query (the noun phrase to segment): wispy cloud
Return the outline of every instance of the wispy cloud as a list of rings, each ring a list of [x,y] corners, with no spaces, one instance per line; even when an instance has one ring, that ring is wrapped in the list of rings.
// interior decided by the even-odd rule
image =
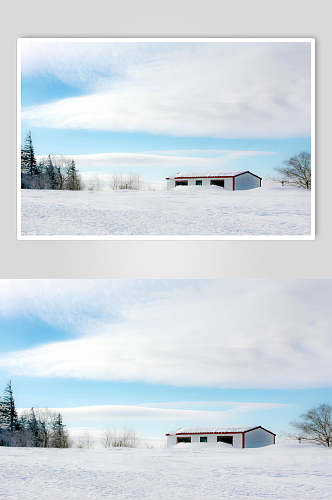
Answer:
[[[246,43],[142,44],[91,44],[66,44],[34,43],[27,40],[23,42],[23,71],[28,74],[42,74],[48,72],[85,90],[84,96],[72,97],[24,109],[21,116],[32,126],[71,129],[87,129],[132,132],[136,131],[180,136],[243,137],[284,137],[305,136],[310,134],[310,44],[296,43]]]
[[[175,149],[173,150],[163,150],[147,151],[144,153],[151,154],[164,154],[172,156],[175,155],[201,155],[198,157],[209,157],[209,155],[214,156],[228,156],[229,158],[236,159],[244,157],[249,157],[271,155],[275,154],[275,152],[264,151],[256,150],[243,150],[221,149]]]
[[[153,420],[157,419],[171,421],[192,421],[227,422],[232,416],[259,410],[271,410],[288,406],[288,405],[280,403],[232,402],[196,402],[159,404],[155,406],[151,405],[103,405],[56,408],[52,408],[53,411],[61,412],[66,421],[79,423],[81,421],[98,422],[102,421],[113,422],[127,420]],[[211,410],[206,407],[211,406],[218,406],[228,406],[228,409]],[[194,409],[197,405],[202,409]],[[24,408],[19,411],[25,411]]]
[[[167,409],[190,409],[191,411],[200,409],[206,411],[207,408],[213,407],[214,409],[213,411],[226,411],[221,409],[224,407],[230,407],[238,409],[240,411],[250,411],[270,409],[287,406],[289,405],[282,403],[258,402],[219,401],[174,401],[172,402],[163,402],[145,403],[138,406],[142,407]],[[214,408],[219,408],[217,410]]]
[[[67,155],[74,159],[77,165],[81,171],[96,171],[105,167],[116,168],[154,167],[179,168],[185,167],[196,168],[194,167],[203,168],[216,169],[225,164],[230,160],[250,157],[272,155],[274,152],[235,150],[174,150],[164,152],[160,151],[140,153],[127,153],[123,152],[113,153],[83,154],[79,154]],[[38,160],[45,157],[38,156]]]
[[[284,388],[325,386],[331,384],[332,370],[330,355],[332,346],[330,301],[332,281],[235,281],[221,280],[188,282],[184,281],[111,282],[67,281],[50,283],[47,288],[40,282],[22,284],[18,282],[2,287],[0,295],[4,312],[19,310],[43,316],[50,322],[66,322],[74,335],[72,340],[45,344],[34,348],[8,353],[0,357],[0,366],[12,374],[46,377],[63,377],[98,380],[137,381],[168,384],[238,388]]]

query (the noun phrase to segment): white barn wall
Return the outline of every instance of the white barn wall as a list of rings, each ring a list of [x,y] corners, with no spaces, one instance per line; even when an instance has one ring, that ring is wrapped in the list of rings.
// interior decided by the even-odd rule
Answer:
[[[265,446],[274,444],[274,435],[260,428],[245,433],[245,447],[248,448],[253,448]]]
[[[197,443],[203,446],[210,445],[220,445],[217,441],[217,434],[207,434],[201,433],[203,434],[195,434],[191,435],[191,443],[193,444]],[[234,434],[224,434],[224,436],[233,436],[233,448],[242,448],[242,433]],[[167,447],[171,447],[177,445],[177,437],[186,437],[184,436],[177,436],[173,435],[171,436],[167,436]],[[207,443],[200,443],[200,439],[201,435],[203,437],[207,437]],[[220,443],[221,446],[224,443]]]
[[[195,179],[188,179],[188,185],[196,186],[196,180],[202,180],[202,186],[206,187],[211,185],[210,182],[211,179],[209,178],[204,178],[200,179],[199,178]],[[232,178],[225,178],[220,180],[224,180],[224,189],[228,190],[232,190],[233,188],[233,182]]]
[[[234,434],[233,437],[233,447],[236,448],[242,448],[242,433],[240,434]]]
[[[202,186],[206,187],[211,185],[210,184],[210,178],[185,179],[185,178],[182,180],[188,180],[188,186],[196,186],[196,180],[202,180]],[[224,189],[227,190],[233,190],[233,178],[224,178]],[[175,187],[175,181],[177,181],[173,178],[171,179],[167,179],[167,189],[171,189]],[[201,186],[197,186],[198,189]],[[177,180],[181,180],[183,179],[179,179]]]
[[[233,178],[225,178],[224,181],[224,189],[229,190],[233,190]]]
[[[195,182],[197,180],[202,180],[202,186],[204,186],[205,187],[210,185],[209,179],[205,178],[201,178],[203,179],[192,179],[192,185],[196,185]]]
[[[235,189],[238,190],[244,190],[253,189],[259,187],[260,187],[260,179],[257,177],[249,173],[245,173],[235,177]]]
[[[217,435],[215,434],[207,434],[201,433],[203,434],[195,434],[191,436],[192,438],[191,442],[194,443],[200,443],[200,437],[207,437],[207,443],[201,443],[202,445],[207,444],[217,445]],[[242,434],[225,434],[222,436],[226,436],[233,437],[233,447],[240,448],[242,447]],[[222,445],[222,443],[219,444]]]

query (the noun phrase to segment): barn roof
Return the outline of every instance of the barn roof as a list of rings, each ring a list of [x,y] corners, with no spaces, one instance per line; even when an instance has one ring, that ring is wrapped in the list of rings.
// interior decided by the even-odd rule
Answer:
[[[187,171],[179,171],[181,172],[177,172],[174,176],[171,176],[171,178],[186,177],[215,177],[230,176],[239,175],[237,174],[244,172],[242,171],[207,171],[203,172]]]
[[[222,426],[205,426],[203,427],[181,427],[170,433],[169,435],[192,434],[203,434],[234,433],[238,433],[247,432],[255,429],[260,428],[272,434],[275,434],[262,426],[240,426],[236,427]]]
[[[177,172],[174,176],[170,176],[165,179],[169,179],[190,178],[205,178],[228,177],[234,177],[246,173],[250,173],[256,177],[261,178],[260,177],[247,170],[240,170],[238,171],[215,171],[197,172],[183,171]]]
[[[181,427],[177,429],[176,429],[175,433],[177,434],[182,433],[204,433],[211,432],[216,433],[221,432],[219,433],[226,432],[243,432],[253,427],[251,426],[232,427],[224,426],[223,427],[217,426],[206,426],[202,427]]]

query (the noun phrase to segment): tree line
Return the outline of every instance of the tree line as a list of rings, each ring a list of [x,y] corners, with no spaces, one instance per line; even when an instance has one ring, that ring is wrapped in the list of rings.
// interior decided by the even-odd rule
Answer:
[[[21,149],[21,189],[40,189],[63,190],[81,190],[81,178],[78,170],[76,166],[75,161],[69,158],[56,156],[50,154],[44,159],[37,161],[34,151],[31,134],[30,130],[26,137],[25,142]]]
[[[63,422],[61,414],[49,411],[32,408],[26,411],[19,416],[17,412],[13,393],[13,389],[11,381],[9,381],[0,400],[0,446],[12,446],[52,448],[68,448],[70,445],[69,435]]]
[[[290,423],[296,429],[296,433],[291,435],[291,437],[295,437],[300,444],[303,441],[309,441],[321,446],[332,447],[332,405],[324,403],[311,409],[307,412],[301,415],[300,420]]]
[[[110,176],[106,182],[97,175],[89,177],[82,181],[81,185],[83,189],[90,191],[99,191],[106,187],[107,189],[118,190],[143,190],[142,183],[139,175],[132,173],[134,174],[114,174]]]
[[[307,152],[302,152],[293,156],[289,159],[283,162],[284,166],[278,167],[275,169],[280,175],[278,179],[275,179],[283,186],[288,185],[292,185],[300,188],[307,189],[311,190],[311,155]]]

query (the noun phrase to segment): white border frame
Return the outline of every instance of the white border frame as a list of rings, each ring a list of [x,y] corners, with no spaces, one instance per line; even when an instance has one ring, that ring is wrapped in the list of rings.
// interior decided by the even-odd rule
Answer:
[[[254,37],[235,38],[229,37],[217,38],[213,37],[177,38],[170,37],[156,38],[102,38],[75,38],[28,38],[17,38],[17,240],[24,240],[148,240],[247,240],[315,240],[316,215],[315,204],[315,184],[316,170],[315,165],[316,151],[315,122],[315,65],[315,38],[290,38],[282,37],[278,38]],[[252,235],[152,235],[53,235],[21,235],[21,172],[20,166],[21,144],[21,41],[26,39],[32,41],[50,43],[58,42],[79,43],[91,43],[106,42],[119,43],[138,42],[151,43],[156,42],[179,43],[197,42],[234,43],[267,43],[297,43],[301,42],[310,43],[311,52],[311,149],[312,184],[311,191],[311,231],[309,235],[260,235],[256,236]]]

